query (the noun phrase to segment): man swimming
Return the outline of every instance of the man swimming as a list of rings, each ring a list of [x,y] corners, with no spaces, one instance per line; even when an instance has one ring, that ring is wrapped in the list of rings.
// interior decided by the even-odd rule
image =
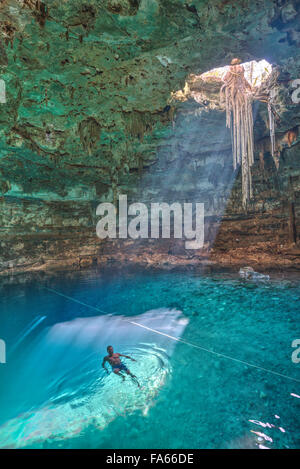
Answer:
[[[113,372],[118,375],[123,379],[123,382],[125,380],[125,376],[121,373],[121,371],[125,371],[127,375],[128,375],[132,378],[133,382],[134,380],[137,384],[139,388],[140,386],[135,375],[132,374],[125,364],[121,362],[120,357],[124,357],[133,361],[137,361],[136,360],[128,356],[118,353],[114,353],[113,347],[111,345],[107,347],[107,349],[108,355],[104,357],[102,364],[102,367],[107,371],[105,372],[109,373],[105,365],[106,361],[111,365],[112,369]]]

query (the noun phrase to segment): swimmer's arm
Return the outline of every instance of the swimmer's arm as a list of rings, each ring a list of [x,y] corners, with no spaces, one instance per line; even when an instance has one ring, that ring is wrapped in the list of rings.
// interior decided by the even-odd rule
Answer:
[[[136,361],[136,360],[129,356],[123,355],[124,354],[119,354],[119,356],[129,359],[132,361]]]
[[[104,357],[103,359],[102,366],[105,370],[107,373],[108,375],[109,373],[109,372],[106,367],[105,364],[107,360],[107,357]]]

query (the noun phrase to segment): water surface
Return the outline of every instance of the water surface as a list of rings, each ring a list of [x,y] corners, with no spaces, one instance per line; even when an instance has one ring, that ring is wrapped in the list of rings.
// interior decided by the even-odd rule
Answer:
[[[272,274],[270,281],[245,281],[234,275],[221,273],[212,275],[189,272],[146,272],[110,270],[58,275],[53,277],[13,279],[2,284],[1,299],[0,336],[7,343],[7,363],[0,366],[0,447],[15,448],[253,448],[299,448],[300,365],[292,362],[292,341],[299,337],[299,317],[300,279]],[[100,364],[110,343],[116,351],[134,356],[136,362],[124,361],[139,379],[141,390],[127,377],[124,383],[112,373],[106,375]],[[254,368],[245,363],[254,364],[266,370]],[[279,376],[265,369],[287,376]]]

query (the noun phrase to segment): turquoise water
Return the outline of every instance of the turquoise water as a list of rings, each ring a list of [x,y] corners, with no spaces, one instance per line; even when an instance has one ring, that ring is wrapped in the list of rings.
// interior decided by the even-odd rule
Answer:
[[[0,448],[258,448],[298,448],[300,439],[299,409],[300,404],[300,365],[292,362],[292,340],[299,338],[299,318],[300,279],[273,275],[270,281],[245,281],[234,275],[221,273],[212,275],[189,272],[150,272],[107,270],[40,278],[25,277],[3,281],[1,291],[0,337],[7,342],[7,364],[0,364]],[[124,384],[118,376],[105,374],[101,367],[102,358],[111,343],[118,352],[132,355],[137,362],[124,361],[141,382],[141,390],[127,377]],[[264,368],[254,368],[244,362]],[[286,375],[279,376],[265,370]]]

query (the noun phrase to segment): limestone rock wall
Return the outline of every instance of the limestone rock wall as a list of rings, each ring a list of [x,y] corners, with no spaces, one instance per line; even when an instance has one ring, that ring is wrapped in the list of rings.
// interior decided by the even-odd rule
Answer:
[[[6,85],[6,103],[0,104],[0,268],[5,271],[12,266],[35,265],[66,258],[99,257],[104,248],[95,235],[95,208],[99,202],[116,200],[119,193],[127,193],[130,199],[142,201],[200,201],[205,203],[207,218],[207,243],[218,251],[266,242],[288,245],[299,239],[299,141],[297,130],[300,123],[299,106],[291,101],[292,81],[300,77],[300,2],[279,0],[204,1],[156,0],[59,1],[3,0],[0,6],[0,78]],[[207,91],[208,103],[182,102],[171,99],[172,93],[183,88],[188,77],[228,63],[237,54],[243,61],[264,58],[278,67],[281,122],[277,130],[278,144],[282,146],[279,171],[275,169],[267,142],[266,109],[258,105],[256,124],[257,161],[253,170],[255,196],[247,214],[242,210],[240,176],[231,171],[230,134],[226,131],[224,112],[215,105],[216,89]],[[289,129],[297,135],[289,148],[283,139]],[[259,149],[263,150],[265,167],[261,170],[258,155]]]

